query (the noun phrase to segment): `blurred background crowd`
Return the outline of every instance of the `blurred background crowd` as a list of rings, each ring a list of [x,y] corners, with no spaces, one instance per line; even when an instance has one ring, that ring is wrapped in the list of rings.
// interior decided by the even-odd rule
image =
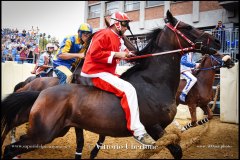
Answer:
[[[38,27],[34,28],[34,26],[29,30],[24,30],[26,29],[18,30],[16,27],[15,29],[9,28],[2,28],[1,31],[1,45],[2,43],[1,50],[1,58],[2,62],[9,61],[15,61],[18,63],[36,63],[41,53],[42,54],[46,49],[46,44],[50,42],[54,44],[54,45],[55,54],[59,46],[59,42],[57,41],[55,37],[51,37],[50,35],[46,35],[45,33],[41,33],[38,31],[40,31]]]

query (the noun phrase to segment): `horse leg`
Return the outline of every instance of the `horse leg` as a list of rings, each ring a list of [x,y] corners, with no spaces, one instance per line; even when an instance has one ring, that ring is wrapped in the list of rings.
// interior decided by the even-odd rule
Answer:
[[[201,105],[200,107],[204,112],[208,114],[208,117],[205,118],[196,122],[197,125],[201,125],[207,122],[211,119],[212,119],[213,115],[212,111],[211,110],[208,105]]]
[[[16,142],[5,147],[3,158],[6,159],[11,159],[16,156],[36,149],[41,147],[46,144],[50,143],[55,138],[60,135],[62,136],[66,134],[69,129],[69,127],[67,127],[60,129],[54,128],[54,124],[48,125],[44,122],[39,121],[39,116],[35,118],[28,129],[28,131],[26,135],[21,136],[20,140]],[[63,124],[59,124],[59,125],[63,126]]]
[[[3,159],[11,159],[16,156],[21,154],[24,153],[34,150],[43,145],[49,143],[45,137],[36,136],[35,138],[31,137],[31,138],[28,136],[24,136],[18,141],[5,147],[4,153],[3,155]]]
[[[101,135],[99,135],[99,139],[97,143],[91,152],[90,157],[90,159],[94,159],[97,155],[99,151],[100,150],[102,145],[105,140],[105,136]]]
[[[157,124],[151,127],[146,128],[146,130],[151,137],[155,140],[157,140],[161,138],[166,132],[162,127],[160,124]],[[182,150],[180,145],[178,144],[170,144],[166,146],[167,148],[175,159],[181,159],[182,157]]]
[[[196,121],[197,122],[196,109],[197,105],[195,104],[188,104],[189,112],[190,110],[191,119],[191,123],[189,123],[182,128],[182,132],[188,130],[189,128],[197,126],[197,125]]]
[[[167,147],[171,154],[173,155],[174,159],[181,159],[182,157],[182,149],[180,145],[178,144],[170,144],[168,145],[167,146]]]
[[[161,126],[160,124],[156,124],[150,127],[146,127],[146,130],[149,135],[156,141],[162,137],[164,135],[165,131]]]
[[[84,144],[84,142],[83,129],[77,128],[75,128],[76,138],[77,147],[76,152],[75,159],[81,159],[82,157],[82,152]],[[90,159],[94,159],[97,155],[105,139],[105,136],[99,135],[99,139],[97,143],[91,152]]]
[[[79,128],[77,128],[75,127],[76,140],[77,146],[75,155],[75,159],[81,159],[82,157],[82,152],[84,144],[84,142],[83,129]]]
[[[213,117],[213,113],[209,106],[210,105],[203,105],[199,107],[202,109],[206,114],[207,112],[208,118],[210,121]]]
[[[191,124],[194,126],[192,127],[196,126],[197,118],[196,113],[196,109],[197,105],[195,104],[191,104],[187,106],[189,106],[189,108],[191,116]]]

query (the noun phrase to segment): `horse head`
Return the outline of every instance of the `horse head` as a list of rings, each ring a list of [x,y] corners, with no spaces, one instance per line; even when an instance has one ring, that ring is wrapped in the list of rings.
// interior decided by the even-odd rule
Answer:
[[[174,41],[179,45],[175,47],[177,48],[193,47],[193,50],[191,51],[198,52],[199,52],[203,54],[214,54],[219,50],[221,49],[220,41],[210,34],[195,28],[192,26],[176,19],[168,10],[167,12],[167,16],[164,20],[165,22],[167,27],[172,30],[175,34],[176,35],[174,39],[171,39]]]
[[[233,61],[232,61],[230,56],[229,55],[225,55],[217,53],[213,55],[204,54],[206,55],[202,58],[202,60],[200,64],[200,69],[198,70],[206,70],[215,69],[213,70],[220,69],[222,67],[227,67],[228,69],[233,67],[235,65]]]
[[[229,55],[224,55],[226,56],[222,56],[222,59],[223,63],[222,67],[227,67],[228,69],[234,67],[235,63],[234,62]]]

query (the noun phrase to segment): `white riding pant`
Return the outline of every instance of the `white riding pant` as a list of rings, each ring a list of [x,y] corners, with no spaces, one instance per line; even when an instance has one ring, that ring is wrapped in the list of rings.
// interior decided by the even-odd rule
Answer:
[[[116,76],[109,73],[105,73],[104,75],[94,78],[92,78],[93,83],[97,88],[114,93],[117,96],[121,98],[121,105],[125,113],[125,115],[127,122],[127,128],[132,132],[134,136],[139,136],[145,133],[146,133],[145,127],[143,125],[140,121],[138,104],[138,100],[136,91],[134,87],[128,82]]]
[[[183,93],[187,95],[190,90],[194,85],[197,81],[197,78],[194,76],[193,76],[191,72],[186,71],[182,73],[181,72],[181,77],[185,79],[187,82],[185,86],[182,91]]]

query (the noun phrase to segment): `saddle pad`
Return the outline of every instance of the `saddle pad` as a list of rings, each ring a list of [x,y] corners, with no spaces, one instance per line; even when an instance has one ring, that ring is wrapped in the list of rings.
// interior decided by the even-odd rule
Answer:
[[[67,76],[71,76],[72,74],[72,72],[65,66],[59,66],[55,68],[59,70],[62,72]]]
[[[67,83],[71,83],[73,76],[72,72],[65,66],[59,66],[55,68],[57,69],[64,73],[67,77],[66,81]]]

